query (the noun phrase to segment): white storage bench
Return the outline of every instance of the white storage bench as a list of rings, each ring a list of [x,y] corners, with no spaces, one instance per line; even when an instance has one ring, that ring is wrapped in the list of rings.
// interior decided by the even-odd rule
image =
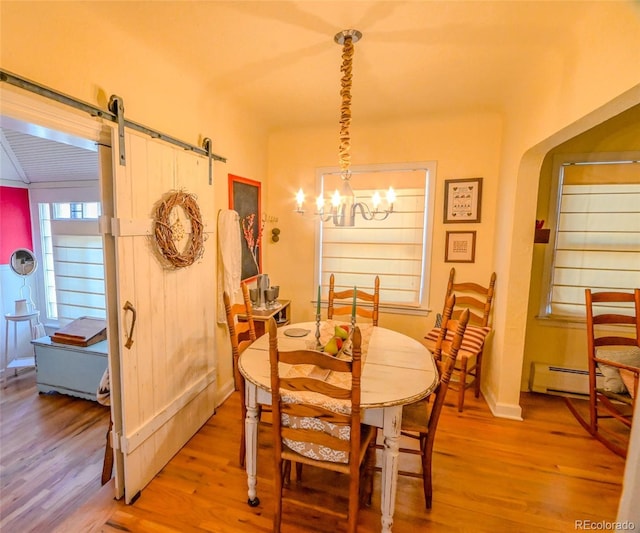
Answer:
[[[107,367],[108,346],[106,339],[87,347],[81,347],[56,343],[52,342],[49,336],[45,336],[32,340],[35,350],[37,389],[40,393],[56,392],[96,401],[96,392],[103,374]]]

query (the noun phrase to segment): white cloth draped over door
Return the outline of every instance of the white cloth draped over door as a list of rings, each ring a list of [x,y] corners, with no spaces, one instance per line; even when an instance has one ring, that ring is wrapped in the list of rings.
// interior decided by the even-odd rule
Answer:
[[[226,314],[223,299],[223,292],[226,291],[229,295],[232,304],[239,300],[238,294],[240,290],[241,276],[241,233],[238,213],[233,210],[219,210],[218,215],[218,237],[217,241],[218,249],[218,271],[217,275],[218,289],[218,323],[226,323]]]

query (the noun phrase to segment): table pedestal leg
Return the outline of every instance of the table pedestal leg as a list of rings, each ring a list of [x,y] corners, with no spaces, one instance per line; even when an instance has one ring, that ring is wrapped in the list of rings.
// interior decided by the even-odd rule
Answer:
[[[383,533],[390,533],[392,529],[397,486],[399,451],[399,445],[402,417],[402,406],[395,406],[384,408],[383,428],[384,444],[382,462],[381,497],[381,506],[382,516],[381,521]]]
[[[249,382],[245,382],[245,403],[247,410],[245,425],[246,455],[246,469],[248,481],[248,504],[252,507],[258,506],[260,502],[257,496],[257,454],[258,420],[257,387]]]

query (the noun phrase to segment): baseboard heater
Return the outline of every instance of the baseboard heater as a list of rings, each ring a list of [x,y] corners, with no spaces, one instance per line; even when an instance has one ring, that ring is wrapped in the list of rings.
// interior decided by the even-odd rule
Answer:
[[[589,395],[589,374],[587,370],[575,369],[550,365],[547,363],[532,363],[531,373],[529,387],[531,391],[541,393],[567,395]],[[596,378],[597,386],[601,387],[603,378],[600,372],[597,372]]]

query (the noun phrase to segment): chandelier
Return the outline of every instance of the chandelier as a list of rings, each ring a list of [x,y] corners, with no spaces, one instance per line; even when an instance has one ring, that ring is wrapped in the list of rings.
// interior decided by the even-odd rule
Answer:
[[[386,208],[381,209],[382,199],[380,193],[375,191],[371,200],[372,207],[363,202],[357,201],[350,184],[351,174],[350,166],[351,160],[350,150],[351,146],[350,132],[351,118],[351,104],[352,62],[354,50],[354,44],[362,38],[362,32],[351,29],[339,32],[334,38],[335,42],[343,46],[341,70],[342,74],[340,96],[341,94],[339,147],[340,173],[342,183],[341,192],[337,188],[330,199],[329,206],[325,208],[325,200],[321,195],[316,200],[316,212],[325,222],[332,221],[337,226],[354,226],[356,214],[360,214],[364,220],[385,220],[393,211],[393,206],[396,199],[394,189],[390,187],[386,194]],[[301,188],[296,195],[296,211],[302,215],[305,195]]]

